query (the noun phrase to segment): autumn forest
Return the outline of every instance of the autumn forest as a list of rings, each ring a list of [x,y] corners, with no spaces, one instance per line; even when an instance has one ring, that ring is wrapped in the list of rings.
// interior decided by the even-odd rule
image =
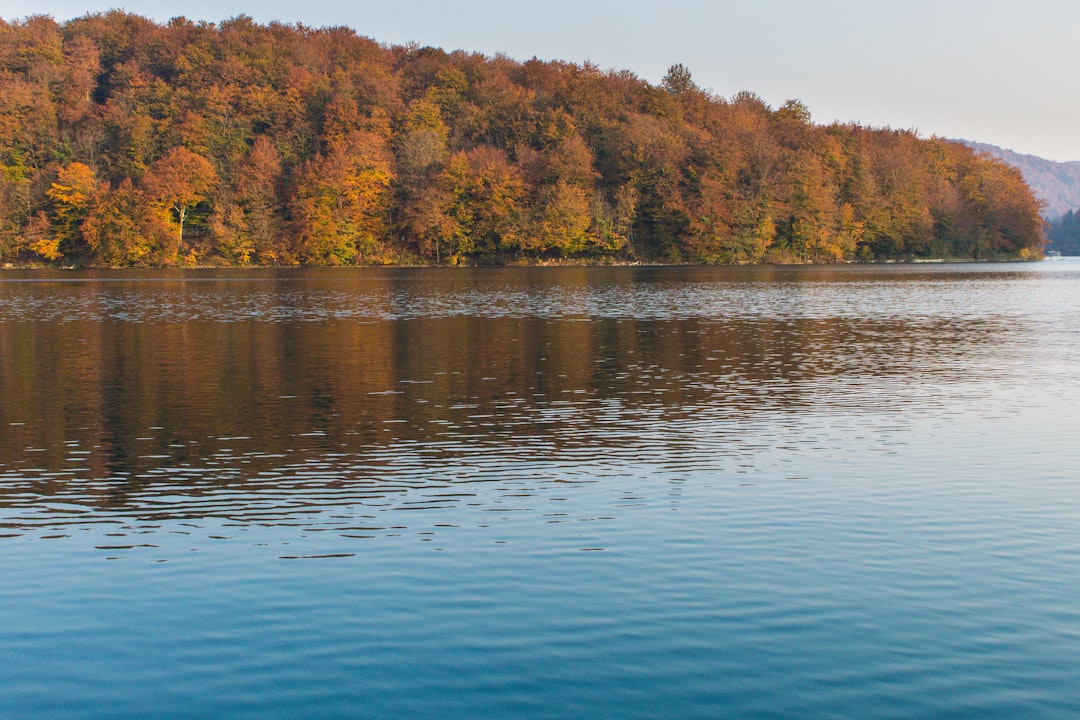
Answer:
[[[243,16],[215,24],[175,19],[164,25],[117,10],[60,23],[43,16],[0,22],[0,262],[65,266],[451,264],[558,262],[836,262],[935,257],[990,259],[1038,256],[1044,243],[1038,204],[1017,170],[959,144],[906,131],[813,123],[808,109],[796,100],[775,109],[749,91],[724,99],[698,88],[687,68],[675,64],[657,86],[628,73],[582,65],[381,44],[347,29],[257,23]]]

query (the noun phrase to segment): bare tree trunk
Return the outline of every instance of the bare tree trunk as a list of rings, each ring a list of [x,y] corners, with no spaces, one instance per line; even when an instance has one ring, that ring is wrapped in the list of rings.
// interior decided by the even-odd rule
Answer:
[[[182,256],[183,242],[183,233],[186,216],[186,206],[179,204],[175,206],[178,214],[179,224],[179,230],[177,244],[176,256],[178,260]]]

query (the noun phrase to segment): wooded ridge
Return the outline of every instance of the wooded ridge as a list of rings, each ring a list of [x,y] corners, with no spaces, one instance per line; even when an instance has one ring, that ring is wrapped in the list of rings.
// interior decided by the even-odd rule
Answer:
[[[990,144],[960,139],[959,141],[971,147],[978,152],[987,154],[1018,168],[1036,198],[1042,202],[1041,213],[1046,220],[1053,221],[1062,218],[1068,211],[1080,208],[1080,161],[1059,162],[1032,155],[1020,153]]]
[[[82,266],[299,264],[576,262],[833,262],[938,257],[987,259],[1038,256],[1043,244],[1039,207],[1018,170],[956,142],[855,125],[816,125],[798,100],[774,109],[749,91],[724,100],[698,88],[687,69],[678,64],[655,86],[627,72],[561,62],[525,61],[413,46],[384,46],[349,29],[256,23],[244,15],[216,24],[175,19],[164,25],[117,10],[60,23],[43,16],[0,22],[0,261]]]

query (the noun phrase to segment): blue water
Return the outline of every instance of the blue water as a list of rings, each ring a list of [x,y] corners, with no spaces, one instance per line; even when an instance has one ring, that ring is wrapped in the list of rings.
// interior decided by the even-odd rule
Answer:
[[[0,282],[0,718],[361,718],[1070,717],[1080,713],[1080,289],[1080,261],[1033,264],[914,267],[275,271],[5,272]]]

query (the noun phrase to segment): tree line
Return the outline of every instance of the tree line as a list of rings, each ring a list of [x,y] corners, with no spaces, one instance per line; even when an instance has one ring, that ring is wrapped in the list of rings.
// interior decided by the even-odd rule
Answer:
[[[1071,256],[1080,255],[1080,211],[1069,210],[1062,216],[1048,223],[1046,232],[1049,242],[1049,248]]]
[[[594,65],[507,58],[425,47],[382,45],[347,28],[257,23],[244,15],[216,24],[176,18],[163,25],[120,10],[58,23],[45,15],[0,23],[0,261],[102,266],[293,264],[582,262],[834,262],[926,257],[999,258],[1038,255],[1043,243],[1039,206],[1017,170],[956,142],[852,124],[818,125],[798,100],[774,109],[750,91],[724,99],[698,88],[686,67],[675,65],[657,86],[624,71],[602,71]]]

